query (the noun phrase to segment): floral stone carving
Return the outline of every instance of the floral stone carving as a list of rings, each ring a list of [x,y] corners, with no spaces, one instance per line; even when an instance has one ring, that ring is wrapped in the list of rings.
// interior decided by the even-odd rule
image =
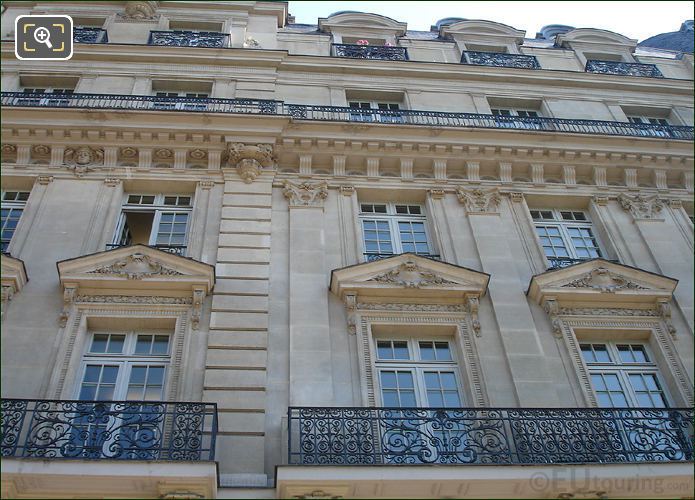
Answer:
[[[230,166],[236,168],[238,173],[245,183],[251,183],[260,173],[263,168],[273,168],[276,162],[273,152],[273,148],[271,144],[265,144],[249,145],[241,143],[230,143],[227,148],[227,161]]]
[[[99,165],[103,165],[104,156],[104,152],[102,148],[94,148],[87,146],[81,146],[74,148],[66,148],[64,154],[64,162],[73,172],[76,176],[81,177],[90,170],[89,166]]]
[[[597,290],[603,293],[611,293],[622,289],[645,290],[649,289],[630,281],[624,277],[614,273],[603,267],[599,267],[586,274],[582,277],[574,280],[562,286],[572,288],[589,288]]]
[[[457,285],[457,283],[446,279],[431,272],[421,269],[414,261],[406,261],[395,269],[376,276],[367,281],[371,281],[396,285],[408,288],[420,288],[426,286],[446,286]]]
[[[288,202],[290,207],[323,207],[324,200],[327,198],[328,192],[327,183],[324,181],[316,183],[302,182],[304,183],[294,183],[290,181],[285,181],[284,186],[283,193]]]
[[[117,276],[133,280],[137,280],[154,276],[174,276],[183,274],[176,270],[165,267],[160,263],[152,259],[147,255],[140,253],[134,253],[124,258],[109,265],[98,268],[89,272],[93,274],[101,274]]]
[[[478,188],[469,190],[458,188],[457,193],[459,201],[465,205],[466,211],[470,214],[494,214],[499,213],[499,205],[501,198],[498,189],[494,188],[486,190]]]
[[[630,212],[635,219],[652,219],[656,218],[664,206],[664,203],[656,194],[648,196],[637,194],[633,196],[625,194],[621,194],[618,199],[623,209]]]

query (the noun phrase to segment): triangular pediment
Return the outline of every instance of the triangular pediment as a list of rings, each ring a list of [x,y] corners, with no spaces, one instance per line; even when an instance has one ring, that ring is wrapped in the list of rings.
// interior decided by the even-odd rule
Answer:
[[[489,279],[488,274],[409,253],[405,253],[391,257],[347,267],[332,271],[330,288],[333,293],[342,299],[348,292],[364,296],[394,297],[415,299],[448,298],[460,298],[468,296],[480,296],[485,293]]]
[[[137,293],[146,292],[159,295],[168,295],[180,293],[189,293],[193,289],[203,290],[208,294],[214,284],[214,266],[143,245],[133,245],[62,261],[57,264],[61,284],[65,286],[78,287],[82,290],[131,290]]]
[[[659,300],[670,299],[678,282],[674,279],[635,268],[602,259],[594,259],[563,268],[548,271],[532,278],[528,290],[528,296],[541,305],[549,296],[560,302],[602,303],[607,307],[613,305],[654,303]]]

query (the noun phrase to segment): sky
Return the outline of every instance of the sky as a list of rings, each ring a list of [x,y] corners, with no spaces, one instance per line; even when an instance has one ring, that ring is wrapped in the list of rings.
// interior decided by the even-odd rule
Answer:
[[[693,1],[687,1],[482,1],[289,1],[289,14],[296,16],[296,23],[317,24],[318,17],[327,17],[335,11],[353,10],[384,15],[407,24],[410,30],[429,31],[431,25],[446,17],[459,17],[467,19],[483,19],[499,22],[526,31],[526,38],[534,38],[541,27],[551,24],[562,24],[578,27],[588,27],[610,30],[634,39],[643,40],[657,34],[678,30],[682,22],[693,17]]]

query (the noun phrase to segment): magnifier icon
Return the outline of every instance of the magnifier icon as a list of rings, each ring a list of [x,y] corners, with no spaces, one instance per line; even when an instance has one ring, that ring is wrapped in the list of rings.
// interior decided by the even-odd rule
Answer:
[[[34,38],[37,43],[41,43],[46,44],[49,49],[52,49],[52,44],[50,41],[50,33],[48,29],[44,27],[38,27],[34,32]]]

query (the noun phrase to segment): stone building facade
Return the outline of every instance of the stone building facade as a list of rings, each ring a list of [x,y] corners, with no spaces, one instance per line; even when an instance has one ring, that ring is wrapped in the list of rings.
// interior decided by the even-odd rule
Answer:
[[[260,498],[447,497],[529,498],[692,497],[693,313],[693,55],[637,45],[637,41],[605,30],[549,25],[534,38],[503,23],[447,18],[427,32],[410,31],[405,23],[374,14],[339,12],[312,25],[296,24],[280,2],[6,2],[2,14],[2,497]],[[75,56],[66,62],[18,61],[13,52],[14,20],[20,14],[70,14],[74,21]]]

